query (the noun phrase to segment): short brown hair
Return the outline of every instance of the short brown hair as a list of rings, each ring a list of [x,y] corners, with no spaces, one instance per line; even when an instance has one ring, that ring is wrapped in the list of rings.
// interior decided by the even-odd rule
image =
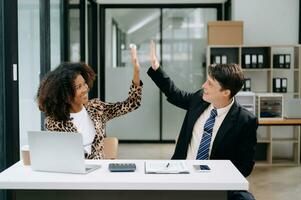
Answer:
[[[229,89],[231,93],[230,96],[231,98],[237,94],[237,93],[242,87],[244,83],[244,76],[240,66],[237,64],[213,64],[208,67],[208,74],[214,79],[218,81],[222,88],[223,89]]]
[[[57,68],[45,75],[40,84],[37,94],[37,98],[39,109],[44,112],[46,116],[50,116],[57,120],[61,120],[65,121],[70,119],[70,109],[71,107],[70,100],[74,100],[73,99],[75,95],[74,82],[77,76],[80,75],[84,78],[90,90],[92,88],[95,78],[95,73],[91,67],[84,63],[61,63]]]

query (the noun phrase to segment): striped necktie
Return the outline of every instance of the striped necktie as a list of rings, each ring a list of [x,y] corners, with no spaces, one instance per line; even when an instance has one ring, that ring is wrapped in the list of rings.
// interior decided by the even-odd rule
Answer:
[[[211,141],[212,136],[212,132],[215,121],[215,117],[217,116],[217,111],[216,109],[212,109],[210,115],[210,116],[207,120],[204,126],[204,129],[201,141],[199,147],[198,152],[196,158],[198,160],[207,160],[209,157],[209,149]]]

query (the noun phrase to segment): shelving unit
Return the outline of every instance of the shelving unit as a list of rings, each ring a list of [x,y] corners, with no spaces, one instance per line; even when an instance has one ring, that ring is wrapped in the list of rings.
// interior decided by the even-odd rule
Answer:
[[[266,159],[255,162],[257,166],[261,166],[272,165],[281,166],[300,165],[300,135],[301,119],[284,119],[282,120],[259,120],[259,127],[265,127],[268,129],[265,137],[258,138],[258,146],[264,144],[266,147]],[[288,136],[283,134],[282,137],[275,137],[272,130],[272,127],[283,127],[285,126],[292,126],[293,130],[292,135]],[[279,146],[290,146],[291,150],[290,156],[274,156],[275,150],[279,150]],[[264,153],[263,151],[259,153]]]
[[[243,67],[247,66],[250,68],[243,68],[245,78],[251,79],[251,91],[257,94],[266,93],[273,93],[273,78],[280,78],[287,79],[287,91],[281,94],[283,95],[284,113],[285,113],[287,102],[288,99],[301,97],[300,83],[301,77],[300,67],[301,67],[301,45],[273,45],[269,46],[265,45],[261,46],[231,45],[218,46],[216,45],[212,45],[207,47],[207,66],[213,63],[215,55],[226,55],[228,63],[236,63]],[[257,139],[256,162],[256,166],[265,166],[269,165],[278,166],[283,166],[300,165],[300,143],[301,119],[280,119],[276,120],[268,118],[269,120],[264,119],[259,121],[259,125]],[[290,68],[275,68],[274,55],[286,55],[290,54]],[[245,55],[250,55],[250,59],[252,59],[252,55],[261,55],[262,63],[259,68],[254,68],[250,65],[245,65],[246,58]],[[281,150],[285,148],[285,152]]]

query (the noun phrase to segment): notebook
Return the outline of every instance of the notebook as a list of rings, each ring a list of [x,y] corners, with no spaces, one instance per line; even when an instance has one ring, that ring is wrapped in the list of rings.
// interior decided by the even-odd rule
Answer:
[[[29,131],[28,134],[29,152],[30,150],[31,167],[33,170],[40,171],[56,172],[73,173],[79,173],[83,174],[88,173],[97,169],[101,166],[99,165],[85,165],[84,150],[81,133],[74,133],[43,131]]]

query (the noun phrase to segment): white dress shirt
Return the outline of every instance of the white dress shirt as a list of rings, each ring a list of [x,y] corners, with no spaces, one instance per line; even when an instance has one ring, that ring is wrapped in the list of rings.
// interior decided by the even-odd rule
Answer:
[[[96,133],[93,121],[91,120],[85,107],[83,107],[83,108],[80,112],[74,113],[70,113],[70,117],[73,118],[72,121],[77,129],[78,132],[82,134],[84,149],[86,153],[91,154],[91,146],[94,139]]]
[[[195,160],[196,158],[199,147],[203,133],[204,126],[206,121],[209,117],[212,109],[214,108],[212,104],[209,105],[207,109],[203,112],[197,120],[193,128],[192,136],[191,141],[189,145],[186,159],[189,160]],[[215,123],[213,127],[212,136],[209,151],[209,156],[210,156],[213,143],[217,133],[223,121],[230,109],[234,102],[234,98],[233,98],[230,104],[225,107],[218,109],[217,110],[217,115],[215,119]]]

